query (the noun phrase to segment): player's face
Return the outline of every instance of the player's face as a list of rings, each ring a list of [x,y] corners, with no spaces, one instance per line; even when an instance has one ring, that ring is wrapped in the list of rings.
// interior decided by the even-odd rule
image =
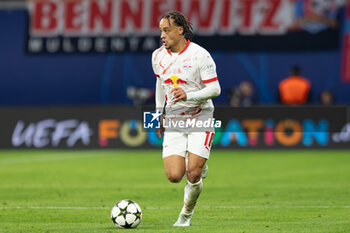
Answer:
[[[159,27],[160,27],[161,35],[162,42],[165,47],[165,48],[170,50],[176,46],[183,37],[183,27],[180,27],[174,24],[173,19],[168,19],[164,18],[162,19],[161,19]]]

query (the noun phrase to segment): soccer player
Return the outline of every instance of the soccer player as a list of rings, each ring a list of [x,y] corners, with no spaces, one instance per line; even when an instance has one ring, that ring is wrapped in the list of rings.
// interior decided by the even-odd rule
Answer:
[[[188,115],[193,119],[199,119],[203,116],[213,116],[214,107],[211,98],[218,96],[221,91],[216,72],[216,66],[210,54],[202,47],[190,41],[193,35],[191,23],[179,12],[174,11],[166,14],[161,17],[160,24],[161,38],[163,45],[152,53],[152,64],[155,75],[157,79],[156,86],[156,109],[165,109],[164,122],[176,113],[181,116]],[[206,162],[209,157],[209,155],[214,134],[214,127],[202,132],[197,129],[191,131],[171,130],[165,129],[163,145],[163,157],[165,173],[169,181],[175,183],[180,182],[187,172],[187,182],[184,192],[184,204],[178,219],[173,226],[190,226],[195,205],[202,189],[202,172],[205,177],[207,172]],[[161,137],[162,128],[156,130],[158,137]]]

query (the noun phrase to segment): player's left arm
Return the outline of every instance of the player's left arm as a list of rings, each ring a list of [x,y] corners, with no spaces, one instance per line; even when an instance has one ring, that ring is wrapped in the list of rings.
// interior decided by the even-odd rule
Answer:
[[[193,100],[200,101],[210,99],[219,96],[221,92],[221,90],[217,76],[216,69],[216,65],[214,61],[210,55],[207,51],[205,51],[200,62],[199,69],[201,79],[205,87],[200,90],[192,92],[187,93],[187,100]]]
[[[201,56],[202,58],[199,64],[199,68],[200,76],[205,87],[200,90],[186,93],[182,88],[178,87],[172,89],[170,93],[174,93],[174,102],[177,102],[181,100],[193,100],[200,101],[210,99],[219,96],[221,92],[221,90],[217,76],[216,70],[216,66],[214,61],[207,51]]]
[[[219,96],[221,92],[221,90],[217,77],[210,79],[210,82],[206,83],[204,81],[205,87],[200,90],[186,93],[183,89],[179,87],[174,88],[169,92],[174,94],[173,100],[175,103],[181,100],[193,100],[200,101],[210,99]]]
[[[215,78],[216,80],[209,83],[205,84],[205,87],[200,90],[193,92],[191,92],[187,93],[187,100],[193,100],[200,101],[210,99],[219,96],[221,92],[221,89],[216,76]]]

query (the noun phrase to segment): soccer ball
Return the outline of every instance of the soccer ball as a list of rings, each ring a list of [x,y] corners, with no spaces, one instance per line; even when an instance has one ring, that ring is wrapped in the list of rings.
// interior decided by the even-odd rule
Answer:
[[[111,214],[111,218],[113,222],[117,228],[135,228],[138,226],[142,219],[142,211],[139,205],[135,202],[131,200],[122,200],[117,203],[116,203],[112,209]]]

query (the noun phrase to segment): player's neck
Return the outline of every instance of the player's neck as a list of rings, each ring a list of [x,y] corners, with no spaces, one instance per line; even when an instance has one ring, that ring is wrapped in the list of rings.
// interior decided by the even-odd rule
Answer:
[[[170,52],[175,53],[179,53],[185,48],[187,44],[187,40],[184,38],[182,39],[174,46],[170,49]]]

